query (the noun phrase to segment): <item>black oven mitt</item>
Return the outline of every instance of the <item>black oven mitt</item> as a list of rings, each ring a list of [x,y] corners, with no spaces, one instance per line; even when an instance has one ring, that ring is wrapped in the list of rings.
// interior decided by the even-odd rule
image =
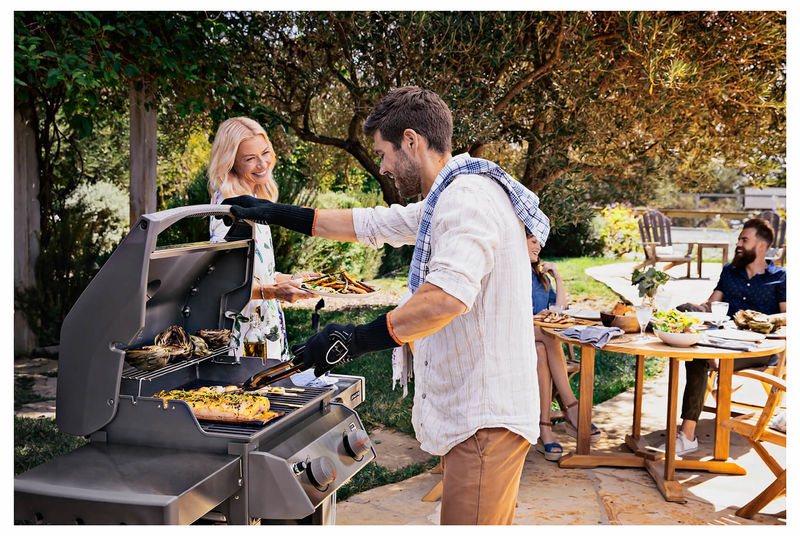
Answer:
[[[259,199],[248,195],[244,195],[225,199],[221,203],[231,206],[231,214],[237,219],[246,219],[259,224],[276,225],[311,236],[313,231],[316,210],[312,208],[278,203],[263,199]],[[228,226],[232,223],[229,216],[221,216]]]
[[[335,366],[348,362],[366,353],[393,348],[401,345],[391,336],[386,313],[367,324],[355,325],[328,324],[304,343],[293,345],[291,351],[295,357],[294,361],[301,359],[308,368],[314,366],[314,374],[318,377],[329,371]]]

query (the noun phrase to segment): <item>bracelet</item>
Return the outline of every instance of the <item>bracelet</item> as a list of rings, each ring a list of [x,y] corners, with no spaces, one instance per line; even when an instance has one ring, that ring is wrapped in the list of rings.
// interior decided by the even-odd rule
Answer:
[[[262,301],[266,299],[264,295],[263,288],[263,286],[259,277],[255,276],[255,280],[256,280],[259,286],[259,290],[261,297]]]

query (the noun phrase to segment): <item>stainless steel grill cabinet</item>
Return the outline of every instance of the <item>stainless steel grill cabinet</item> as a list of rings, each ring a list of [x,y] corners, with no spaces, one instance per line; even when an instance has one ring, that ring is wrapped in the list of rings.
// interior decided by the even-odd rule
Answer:
[[[143,215],[81,295],[63,322],[59,354],[56,421],[61,431],[90,438],[90,443],[15,477],[15,519],[52,523],[188,524],[201,520],[240,524],[259,522],[292,523],[331,523],[335,521],[335,491],[375,457],[375,451],[354,408],[364,399],[364,378],[334,374],[338,384],[330,388],[307,387],[295,396],[269,395],[273,409],[286,412],[266,425],[198,421],[184,401],[164,401],[152,396],[162,389],[237,384],[276,361],[230,356],[225,348],[209,356],[175,363],[155,371],[142,372],[124,363],[125,349],[153,343],[154,336],[171,325],[181,325],[191,335],[199,329],[232,328],[232,314],[243,309],[251,294],[254,247],[253,239],[156,247],[158,235],[181,219],[228,214],[228,206],[202,204]],[[293,386],[288,379],[277,385]]]

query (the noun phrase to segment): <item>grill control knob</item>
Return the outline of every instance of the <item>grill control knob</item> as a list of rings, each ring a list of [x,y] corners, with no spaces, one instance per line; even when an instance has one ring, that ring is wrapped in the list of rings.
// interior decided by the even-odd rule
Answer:
[[[305,469],[310,481],[317,487],[321,489],[326,487],[335,480],[336,476],[334,463],[326,456],[321,456],[310,461]]]
[[[352,457],[357,460],[361,459],[366,453],[370,451],[370,447],[368,435],[365,430],[356,429],[347,433],[344,438],[344,446],[347,453]]]

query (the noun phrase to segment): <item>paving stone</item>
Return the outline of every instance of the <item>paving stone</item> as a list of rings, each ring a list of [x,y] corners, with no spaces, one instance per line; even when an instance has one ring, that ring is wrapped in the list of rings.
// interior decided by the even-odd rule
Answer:
[[[15,411],[15,415],[20,417],[35,418],[45,417],[46,418],[55,418],[55,413],[56,405],[55,400],[51,400],[47,401],[42,401],[23,405],[20,409]]]
[[[49,373],[53,373],[57,371],[57,360],[46,358],[31,358],[29,359],[16,359],[14,365],[14,373],[16,374],[31,375]]]
[[[375,448],[377,456],[375,463],[380,466],[394,471],[407,466],[429,461],[433,456],[419,448],[419,443],[415,438],[391,429],[381,428],[375,428],[369,434]]]

